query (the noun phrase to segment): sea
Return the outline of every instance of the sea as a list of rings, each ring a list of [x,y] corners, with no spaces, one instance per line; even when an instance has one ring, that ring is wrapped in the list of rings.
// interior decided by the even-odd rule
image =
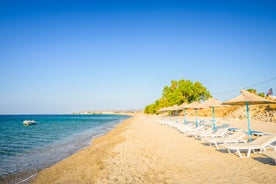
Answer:
[[[38,171],[50,166],[67,157],[68,157],[79,150],[91,144],[91,140],[96,137],[104,134],[111,130],[119,123],[130,117],[125,115],[108,115],[100,114],[78,115],[69,114],[67,115],[0,115],[0,183],[4,182],[11,183],[18,183],[25,182],[30,178],[36,175]],[[23,125],[23,120],[35,120],[38,124],[27,126]],[[17,176],[15,177],[8,177],[10,176]]]

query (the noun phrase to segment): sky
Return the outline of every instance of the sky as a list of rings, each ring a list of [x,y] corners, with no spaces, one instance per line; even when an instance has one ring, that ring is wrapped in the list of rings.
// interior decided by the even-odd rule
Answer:
[[[119,110],[142,109],[161,97],[164,86],[170,85],[171,80],[178,80],[182,79],[201,82],[211,93],[213,97],[223,101],[238,96],[241,88],[253,88],[260,92],[266,93],[269,88],[276,89],[276,1],[262,0],[212,0],[208,1],[192,0],[188,1],[162,0],[94,0],[43,0],[37,1],[23,0],[0,0],[0,114],[39,114],[62,113],[91,110]]]

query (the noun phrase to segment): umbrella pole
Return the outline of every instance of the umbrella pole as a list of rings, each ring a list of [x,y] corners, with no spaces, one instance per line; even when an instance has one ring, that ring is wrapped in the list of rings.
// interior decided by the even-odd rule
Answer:
[[[214,114],[214,106],[212,106],[212,110],[213,122],[213,130],[216,130],[216,122]]]
[[[246,102],[246,108],[248,123],[248,134],[250,137],[250,141],[251,139],[251,135],[250,122],[250,115],[248,102]]]
[[[184,124],[186,124],[186,118],[185,107],[184,110]]]
[[[176,115],[175,120],[176,124],[178,120],[177,121],[178,112],[176,110],[175,112],[175,117]]]
[[[198,118],[197,115],[198,117],[198,112],[196,108],[196,127],[198,127]]]

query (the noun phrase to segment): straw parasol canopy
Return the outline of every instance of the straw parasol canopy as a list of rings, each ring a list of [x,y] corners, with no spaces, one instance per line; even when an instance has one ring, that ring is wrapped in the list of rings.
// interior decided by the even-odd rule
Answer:
[[[180,105],[179,108],[184,111],[184,124],[186,124],[186,111],[185,113],[186,108],[189,108],[189,105],[186,103],[184,103]]]
[[[189,108],[190,107],[189,104],[188,104],[184,102],[183,104],[179,105],[179,107],[183,109],[184,108]]]
[[[182,109],[176,104],[173,106],[169,108],[171,109],[169,110],[174,111],[175,118],[176,124],[177,122],[177,115],[179,114],[176,112]]]
[[[250,124],[250,118],[249,109],[248,105],[265,104],[276,104],[276,101],[272,101],[259,96],[251,93],[245,90],[241,90],[241,95],[238,96],[223,103],[221,104],[226,105],[246,105],[247,116],[248,122],[248,134],[251,135]]]
[[[221,105],[222,103],[220,101],[214,98],[210,98],[203,103],[203,104],[207,106],[212,108],[213,125],[213,129],[216,130],[216,122],[215,118],[214,107],[223,106]]]
[[[164,107],[160,109],[156,112],[165,112],[173,110],[172,109],[172,107]]]
[[[222,102],[221,102],[215,98],[210,98],[204,102],[202,103],[205,105],[209,107],[214,107],[221,106]]]
[[[181,110],[180,105],[179,107],[176,103],[175,105],[171,107],[171,111],[172,110],[176,111]]]
[[[165,107],[160,109],[156,112],[163,112],[167,111]]]
[[[165,107],[159,110],[163,111],[172,111],[173,110],[172,107],[168,106],[169,107]]]
[[[199,110],[197,109],[207,108],[208,106],[202,103],[196,102],[192,102],[194,103],[189,104],[188,108],[196,109]]]
[[[246,105],[244,104],[248,103],[248,105],[265,104],[271,104],[275,103],[276,105],[276,101],[273,101],[259,96],[249,92],[245,90],[241,90],[241,95],[238,96],[223,103],[221,104],[226,105]]]
[[[198,110],[203,108],[207,108],[208,106],[205,105],[198,102],[194,102],[190,104],[189,103],[189,108],[195,109],[196,115],[196,127],[198,127]]]

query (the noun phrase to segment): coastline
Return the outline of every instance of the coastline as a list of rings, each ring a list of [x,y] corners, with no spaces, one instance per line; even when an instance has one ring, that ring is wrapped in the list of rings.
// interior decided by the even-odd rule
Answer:
[[[131,121],[132,117],[130,117],[117,125],[111,130],[105,134],[96,137],[92,139],[90,145],[80,150],[74,154],[67,158],[66,158],[52,166],[48,168],[46,168],[39,172],[37,176],[33,178],[28,182],[33,183],[54,183],[58,181],[61,183],[75,183],[83,181],[88,181],[94,183],[97,179],[100,173],[95,171],[100,171],[104,166],[102,161],[109,156],[112,149],[118,144],[124,141],[124,138],[120,134],[125,131],[125,130],[128,125],[129,121]],[[88,172],[92,174],[88,174],[90,175],[84,174]],[[78,168],[77,172],[75,168]],[[89,159],[86,158],[89,157]]]
[[[108,133],[100,137],[94,139],[92,145],[61,161],[55,165],[41,171],[32,181],[32,183],[276,183],[276,168],[271,159],[259,154],[252,154],[250,158],[246,158],[242,159],[234,154],[230,154],[222,150],[217,150],[213,147],[203,144],[199,141],[186,136],[167,126],[162,126],[156,121],[154,116],[149,116],[140,114],[132,117],[124,121]]]
[[[134,116],[139,114],[144,111],[140,110],[128,110],[130,111],[122,110],[117,110],[119,111],[111,110],[106,110],[104,111],[83,111],[70,113],[73,114],[77,115],[80,114],[78,115],[95,114],[99,114],[114,115],[123,115]]]
[[[82,133],[77,133],[71,136],[67,136],[70,138],[66,141],[63,140],[55,144],[48,145],[32,152],[28,152],[29,154],[25,154],[26,158],[22,160],[16,158],[21,158],[19,156],[6,163],[11,163],[12,168],[16,166],[17,172],[8,172],[0,175],[0,183],[14,183],[19,184],[23,183],[28,183],[41,171],[54,165],[59,162],[84,149],[90,146],[94,140],[106,134],[113,129],[121,124],[125,120],[130,118],[131,116],[129,115],[122,118],[117,118],[116,115],[114,119],[119,119],[112,123],[108,123],[104,125],[98,127],[102,128],[91,129],[80,132]],[[7,170],[8,166],[3,163],[2,167]],[[40,135],[41,139],[47,139],[47,137],[42,138]],[[39,128],[38,126],[36,127],[30,127],[33,128]],[[110,121],[109,115],[108,117],[108,121]],[[74,131],[77,129],[74,127]],[[65,145],[69,142],[70,144]]]

